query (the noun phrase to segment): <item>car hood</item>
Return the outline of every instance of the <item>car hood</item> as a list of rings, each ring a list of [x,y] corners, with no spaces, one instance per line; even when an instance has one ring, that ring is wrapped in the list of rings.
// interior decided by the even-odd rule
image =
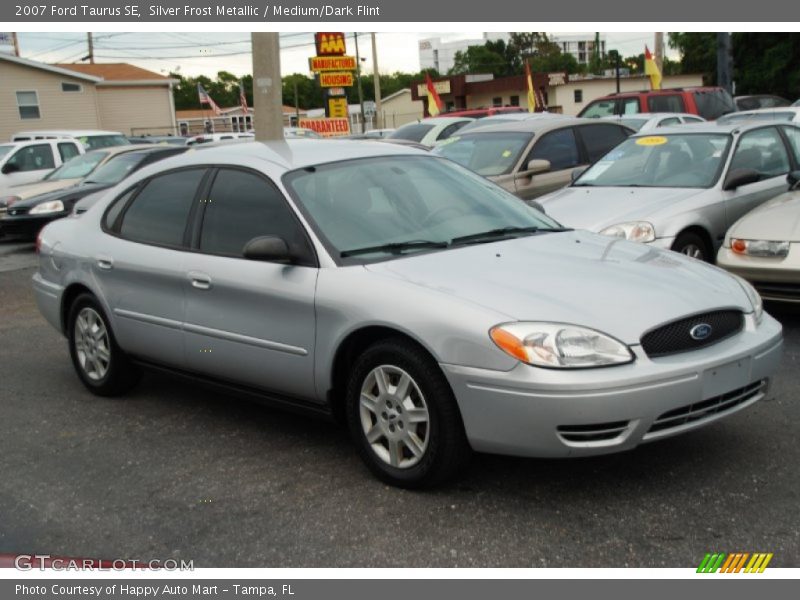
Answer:
[[[6,189],[7,195],[16,196],[24,200],[43,194],[67,188],[79,183],[80,179],[64,179],[66,180],[48,181],[43,181],[11,187]]]
[[[377,275],[403,280],[409,284],[434,290],[506,315],[508,320],[534,320],[577,324],[603,331],[629,344],[637,344],[643,333],[661,324],[689,315],[729,307],[752,311],[749,300],[736,280],[720,269],[673,252],[586,232],[572,231],[563,233],[542,233],[532,236],[435,252],[367,265],[367,269]]]
[[[58,190],[40,194],[14,203],[13,206],[17,208],[29,208],[44,202],[59,200],[63,202],[73,202],[90,194],[111,187],[104,184],[81,184]]]
[[[660,212],[671,212],[676,210],[676,204],[694,197],[707,191],[706,189],[690,188],[603,187],[578,186],[565,188],[557,192],[537,199],[549,216],[566,226],[591,230],[596,232],[612,225],[632,221],[653,219]]]
[[[800,242],[800,191],[783,193],[763,204],[746,215],[731,227],[729,235],[733,237],[739,237],[744,239]]]

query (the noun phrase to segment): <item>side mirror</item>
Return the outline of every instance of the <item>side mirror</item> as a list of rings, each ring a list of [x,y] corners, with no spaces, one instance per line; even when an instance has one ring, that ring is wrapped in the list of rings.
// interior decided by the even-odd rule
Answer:
[[[787,182],[790,189],[794,189],[798,187],[798,183],[800,183],[800,170],[795,170],[797,171],[792,171],[787,174]]]
[[[528,162],[526,166],[526,171],[529,175],[533,175],[545,172],[551,171],[551,165],[550,161],[542,159],[533,159]]]
[[[274,262],[290,262],[293,258],[287,243],[283,238],[276,236],[261,236],[252,239],[246,243],[243,250],[243,254],[246,259],[259,261]]]
[[[758,182],[761,178],[761,174],[754,169],[742,168],[740,169],[735,169],[729,172],[723,184],[723,191],[729,191],[734,190],[743,185]]]
[[[19,165],[12,163],[6,163],[0,171],[3,174],[8,174],[21,171]]]
[[[582,167],[578,167],[572,170],[571,175],[571,182],[574,183],[588,168],[588,166],[584,166]]]

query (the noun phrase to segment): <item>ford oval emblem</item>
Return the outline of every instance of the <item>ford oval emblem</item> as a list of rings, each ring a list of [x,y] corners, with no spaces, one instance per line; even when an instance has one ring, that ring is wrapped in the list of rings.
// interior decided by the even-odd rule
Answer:
[[[708,324],[704,323],[700,323],[691,328],[689,333],[691,337],[695,340],[702,340],[707,339],[711,335],[712,331],[712,327]]]

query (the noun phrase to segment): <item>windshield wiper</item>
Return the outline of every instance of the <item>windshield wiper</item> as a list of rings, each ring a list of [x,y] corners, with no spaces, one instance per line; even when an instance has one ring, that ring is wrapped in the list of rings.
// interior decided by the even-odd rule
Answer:
[[[466,243],[477,243],[485,241],[492,241],[498,238],[503,238],[514,234],[529,233],[536,233],[542,229],[538,226],[518,227],[510,226],[477,233],[453,238],[450,242],[451,245]],[[545,230],[550,231],[550,229]]]
[[[413,240],[415,241],[396,242],[341,251],[339,256],[343,258],[363,254],[368,254],[376,252],[387,252],[398,255],[405,250],[410,250],[432,248],[445,248],[449,246],[449,242],[444,241]]]

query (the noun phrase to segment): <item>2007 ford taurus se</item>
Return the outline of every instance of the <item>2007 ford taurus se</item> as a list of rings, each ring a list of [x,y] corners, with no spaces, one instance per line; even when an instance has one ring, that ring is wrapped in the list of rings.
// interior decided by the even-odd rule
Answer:
[[[345,418],[364,461],[380,479],[404,487],[431,485],[458,472],[473,450],[524,456],[565,457],[614,452],[699,427],[763,399],[781,356],[781,326],[763,311],[759,296],[746,281],[688,257],[616,238],[565,229],[490,182],[456,164],[414,149],[371,142],[294,140],[271,144],[245,143],[180,155],[142,170],[112,190],[83,215],[49,224],[39,237],[40,265],[33,282],[40,311],[66,336],[77,375],[94,394],[122,394],[135,383],[141,365],[164,368],[227,386],[288,407]]]

